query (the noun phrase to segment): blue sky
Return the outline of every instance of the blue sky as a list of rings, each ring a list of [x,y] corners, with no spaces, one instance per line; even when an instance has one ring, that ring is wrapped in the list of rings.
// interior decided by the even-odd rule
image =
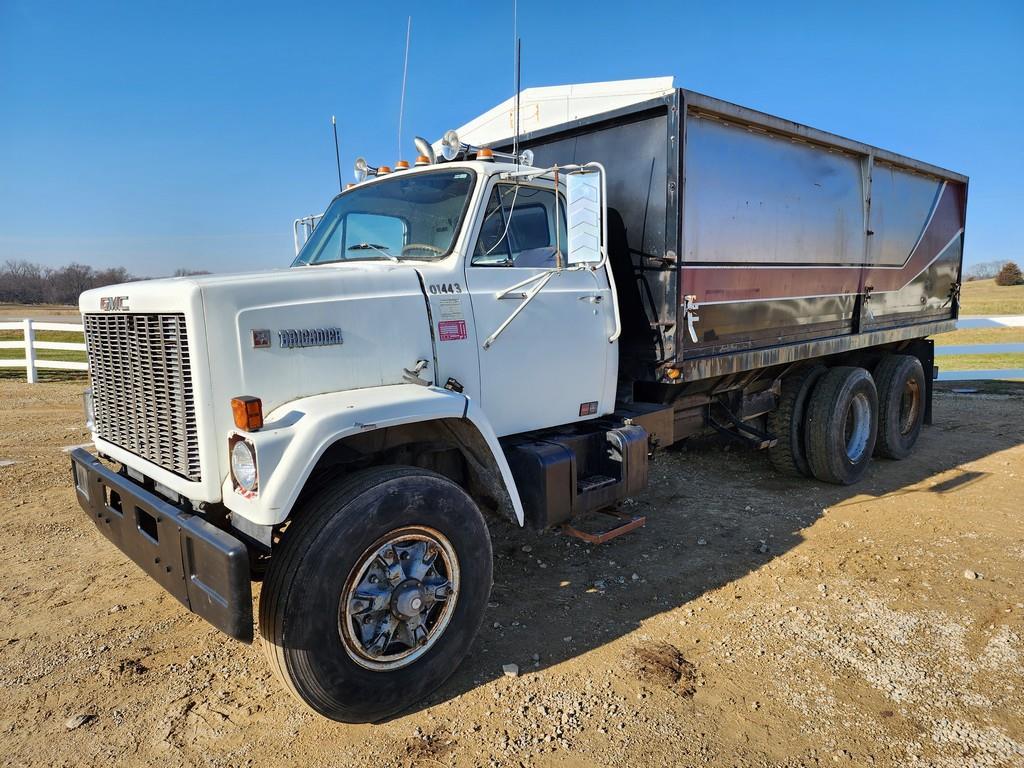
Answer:
[[[403,156],[411,159],[414,133],[434,139],[512,94],[512,2],[482,4],[189,2],[52,3],[41,0],[0,0],[0,261],[19,257],[55,266],[75,260],[99,267],[121,265],[140,275],[168,274],[176,268],[245,269],[287,265],[292,256],[291,220],[323,208],[337,188],[329,115],[338,114],[345,181],[357,154],[390,165],[397,157],[396,137],[406,17],[413,16]],[[1024,2],[840,3],[561,3],[519,0],[523,87],[673,74],[677,84],[970,174],[967,261],[1024,257]]]

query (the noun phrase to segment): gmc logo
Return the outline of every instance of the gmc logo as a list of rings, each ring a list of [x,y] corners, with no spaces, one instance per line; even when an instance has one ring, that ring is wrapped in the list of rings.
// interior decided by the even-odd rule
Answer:
[[[129,311],[129,296],[115,296],[111,297],[100,297],[100,309],[103,311]]]

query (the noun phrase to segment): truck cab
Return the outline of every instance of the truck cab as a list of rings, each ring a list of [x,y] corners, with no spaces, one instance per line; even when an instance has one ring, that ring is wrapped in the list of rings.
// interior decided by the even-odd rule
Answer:
[[[261,617],[261,632],[280,676],[314,709],[337,719],[371,720],[409,701],[408,682],[381,699],[339,693],[368,670],[393,678],[424,655],[440,655],[410,690],[424,692],[442,680],[465,651],[473,632],[445,633],[448,623],[479,625],[490,584],[490,550],[481,510],[542,529],[610,505],[646,484],[648,434],[615,415],[620,319],[603,233],[603,169],[597,164],[544,169],[496,159],[488,149],[464,148],[449,162],[421,161],[415,168],[377,169],[332,199],[287,270],[158,280],[87,292],[81,298],[93,375],[87,406],[99,457],[80,451],[72,457],[79,498],[103,532],[192,610],[243,642],[253,638],[249,579],[270,563],[263,591],[266,605],[281,602],[283,625]],[[330,586],[334,630],[316,643],[352,673],[329,676],[338,693],[328,703],[312,697],[324,676],[307,674],[290,652],[304,646],[312,602],[294,595],[302,576],[280,570],[287,541],[315,571],[324,565],[315,541],[326,520],[303,534],[319,515],[346,520],[361,532],[328,546],[345,548],[342,582]],[[405,499],[404,515],[427,504],[432,511],[404,526],[374,516],[395,494]]]
[[[594,248],[588,262],[573,259],[568,249],[564,183],[557,197],[551,177],[522,175],[525,167],[490,161],[468,161],[423,166],[371,178],[337,196],[294,261],[292,269],[324,272],[372,262],[377,269],[418,277],[426,297],[425,324],[433,342],[422,377],[441,387],[449,381],[479,404],[498,437],[603,415],[614,410],[617,359],[615,306],[607,263]],[[529,304],[508,321],[529,292]]]

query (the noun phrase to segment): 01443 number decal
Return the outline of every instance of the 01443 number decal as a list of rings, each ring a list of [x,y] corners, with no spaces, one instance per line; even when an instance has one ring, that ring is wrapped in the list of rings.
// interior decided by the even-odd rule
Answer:
[[[427,287],[431,295],[445,294],[461,294],[463,289],[460,283],[456,282],[452,283],[445,283],[431,284]]]

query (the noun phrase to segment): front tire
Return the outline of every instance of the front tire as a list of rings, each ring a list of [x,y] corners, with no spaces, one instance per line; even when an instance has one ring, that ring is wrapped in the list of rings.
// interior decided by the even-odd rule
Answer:
[[[862,478],[873,453],[877,434],[878,398],[874,382],[868,370],[857,367],[842,366],[830,369],[820,380],[814,390],[808,405],[806,427],[806,445],[809,464],[814,476],[820,481],[849,486]]]
[[[264,649],[274,671],[293,695],[323,716],[342,722],[374,722],[394,715],[432,692],[454,671],[465,656],[482,621],[492,582],[492,552],[486,525],[477,507],[464,490],[443,476],[417,468],[387,467],[364,471],[319,490],[299,511],[271,562],[260,597],[260,632]]]

